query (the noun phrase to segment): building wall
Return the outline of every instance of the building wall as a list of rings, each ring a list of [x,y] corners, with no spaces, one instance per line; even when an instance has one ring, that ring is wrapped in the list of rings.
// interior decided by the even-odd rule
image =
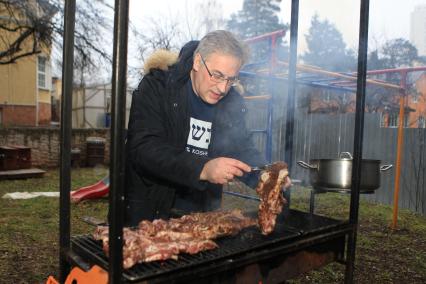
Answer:
[[[62,80],[56,77],[53,77],[52,80],[52,95],[56,100],[60,100],[61,96],[62,88]]]
[[[36,110],[35,106],[15,105],[10,105],[0,104],[1,116],[2,114],[1,121],[1,126],[34,126],[36,118]]]
[[[1,126],[25,126],[48,125],[51,120],[51,91],[47,89],[37,89],[37,68],[35,56],[27,58],[23,58],[14,64],[0,65],[0,106],[2,109],[2,117]],[[38,124],[36,121],[38,117]]]
[[[325,113],[334,114],[355,112],[355,103],[356,97],[354,93],[345,93],[330,89],[310,87],[303,92],[307,92],[310,94],[309,99],[308,111],[311,113]],[[407,95],[405,110],[408,117],[407,128],[419,128],[419,118],[426,118],[426,73],[418,78],[415,83],[415,92],[411,90]],[[393,101],[398,108],[390,112],[380,108],[379,112],[383,112],[382,123],[382,127],[396,127],[396,125],[390,125],[390,120],[389,116],[399,114],[399,93],[391,90],[387,90],[387,95],[391,96]],[[369,95],[367,92],[367,98]]]
[[[39,125],[50,125],[51,119],[51,104],[49,103],[39,103],[38,106],[39,106],[38,111],[38,117]]]
[[[0,104],[35,106],[36,102],[36,80],[37,72],[36,68],[37,60],[36,56],[31,56],[27,57],[24,57],[13,63],[5,65],[0,65],[0,87],[1,85],[0,100]],[[2,38],[6,40],[0,42],[0,49],[3,50],[7,47],[8,43],[16,40],[19,33],[13,32],[7,32],[2,28]],[[1,10],[2,24],[6,25],[10,28],[15,28],[11,21],[6,19],[9,17],[9,13],[5,10]],[[20,53],[24,53],[30,51],[32,47],[32,41],[27,40],[22,43],[22,49]],[[19,10],[12,11],[17,18],[22,18],[22,13],[19,13]]]
[[[38,125],[49,125],[51,120],[51,91],[47,90],[39,89],[38,100]]]
[[[423,74],[416,82],[415,86],[417,91],[417,97],[415,101],[412,95],[409,101],[409,106],[414,109],[416,109],[416,113],[413,113],[412,118],[410,116],[410,121],[414,128],[418,126],[418,122],[420,117],[426,118],[426,74]]]
[[[0,65],[0,84],[1,88],[0,95],[0,103],[2,104],[28,106],[35,106],[36,102],[37,87],[36,76],[36,61],[34,57],[27,58],[23,58],[14,64]]]
[[[340,113],[349,113],[355,111],[355,101],[356,97],[354,93],[338,91],[329,88],[309,87],[304,90],[310,94],[309,99],[310,99],[309,106],[309,112],[316,113],[331,113],[335,114]]]
[[[51,95],[50,86],[46,89],[39,89],[37,79],[37,60],[38,56],[42,55],[49,58],[51,53],[51,47],[42,46],[40,54],[20,58],[16,62],[4,65],[0,65],[0,106],[2,109],[2,115],[1,126],[14,126],[18,125],[25,126],[36,126],[38,123],[43,124],[50,123],[49,111],[46,109],[51,102]],[[14,32],[7,32],[2,28],[2,38],[7,40],[0,42],[0,50],[4,50],[7,41],[12,42],[16,39],[18,33]],[[31,37],[23,42],[21,53],[29,52],[32,48],[33,43]],[[8,15],[6,11],[2,9],[0,16],[2,16],[1,23],[12,28],[16,27],[7,19]],[[14,11],[15,15],[23,19],[19,11]],[[50,70],[46,77],[48,83],[50,80]]]
[[[51,116],[51,120],[55,122],[60,122],[60,118],[61,114],[60,110],[61,106],[61,101],[62,84],[62,80],[58,78],[54,77],[52,80],[52,99],[51,104],[52,102],[51,112],[52,110]]]

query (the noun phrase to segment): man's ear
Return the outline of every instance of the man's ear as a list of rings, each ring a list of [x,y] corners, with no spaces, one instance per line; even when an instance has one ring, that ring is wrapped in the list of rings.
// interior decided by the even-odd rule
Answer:
[[[201,64],[201,56],[198,52],[194,57],[193,66],[193,70],[197,72],[198,71],[199,71]]]

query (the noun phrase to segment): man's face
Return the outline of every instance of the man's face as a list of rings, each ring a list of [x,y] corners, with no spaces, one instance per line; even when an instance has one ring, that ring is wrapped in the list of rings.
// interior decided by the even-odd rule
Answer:
[[[191,76],[193,88],[196,94],[205,102],[211,104],[216,104],[227,94],[232,84],[232,79],[237,78],[241,65],[241,60],[233,56],[219,53],[213,53],[202,59],[201,54],[197,54],[194,59],[193,69]],[[222,78],[222,80],[217,80],[217,78]]]

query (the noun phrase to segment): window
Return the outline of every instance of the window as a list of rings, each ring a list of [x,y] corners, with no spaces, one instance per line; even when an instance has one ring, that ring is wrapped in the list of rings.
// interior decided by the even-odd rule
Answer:
[[[386,118],[387,114],[385,113],[381,113],[380,118],[380,126],[381,128],[386,127]]]
[[[38,86],[41,88],[45,88],[46,86],[46,58],[44,57],[38,57]]]
[[[399,113],[389,113],[388,123],[388,127],[393,128],[395,128],[399,126]],[[409,113],[405,113],[404,116],[403,128],[404,127],[408,127],[409,125]]]
[[[38,84],[38,88],[50,90],[51,85],[50,68],[50,63],[46,57],[42,56],[38,56],[37,73]]]
[[[398,127],[398,113],[389,113],[388,122],[388,127]]]

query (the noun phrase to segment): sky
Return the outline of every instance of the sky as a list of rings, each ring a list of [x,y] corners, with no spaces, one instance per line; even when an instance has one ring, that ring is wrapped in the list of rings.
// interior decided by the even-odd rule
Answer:
[[[358,41],[360,0],[299,0],[299,52],[303,52],[306,48],[304,40],[304,36],[308,31],[312,17],[316,12],[322,20],[327,19],[336,26],[341,33],[348,47],[357,49]],[[387,40],[399,37],[409,39],[409,34],[410,14],[417,5],[426,5],[426,0],[370,0],[370,8],[369,47],[374,47]],[[160,17],[164,18],[171,17],[178,14],[183,21],[189,17],[188,15],[197,14],[196,4],[203,1],[200,0],[130,0],[130,18],[137,25],[143,26],[147,18],[156,18]],[[223,14],[225,18],[229,18],[231,14],[236,12],[242,8],[243,0],[216,0],[222,7],[221,11],[215,11]],[[291,0],[282,0],[281,9],[280,20],[285,23],[290,22],[290,14]]]

